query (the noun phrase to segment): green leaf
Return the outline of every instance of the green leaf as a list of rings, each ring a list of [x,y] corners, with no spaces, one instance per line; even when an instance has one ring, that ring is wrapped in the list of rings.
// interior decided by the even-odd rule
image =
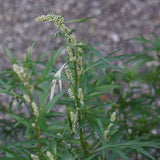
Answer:
[[[93,48],[89,48],[91,49],[89,50],[100,58],[105,62],[111,65],[112,65],[108,59],[106,58],[99,52]]]
[[[90,19],[97,19],[97,17],[86,17],[88,18],[80,19],[74,19],[69,21],[65,21],[64,23],[68,23],[79,22],[84,22]]]
[[[41,108],[45,107],[47,100],[49,91],[51,87],[51,84],[50,86],[49,81],[45,81],[41,83],[41,87],[40,87],[42,91],[38,92],[37,90],[36,94],[38,98],[39,103]]]
[[[109,57],[108,60],[111,61],[116,60],[120,60],[126,58],[135,57],[135,55],[129,55],[125,54],[127,55],[120,55],[112,57]],[[108,56],[107,55],[107,57],[108,57]]]
[[[57,59],[57,58],[60,54],[64,48],[65,47],[61,47],[56,53],[52,53],[55,55],[51,55],[48,59],[48,62],[45,69],[44,70],[39,80],[39,82],[42,82],[45,77],[46,79],[46,77],[50,72],[51,74],[52,68],[52,67],[54,63]]]
[[[147,39],[142,36],[143,37],[139,37],[131,38],[128,40],[132,40],[141,41],[139,42],[146,44],[144,43],[149,44],[150,44],[154,45],[154,41],[153,43],[152,41]]]
[[[26,57],[26,62],[28,63],[30,60],[32,55],[31,54],[33,47],[35,46],[35,42],[34,41],[30,47],[29,47]]]
[[[118,85],[114,84],[116,85],[101,85],[96,87],[96,90],[102,90],[107,92],[108,90],[120,88],[122,86]]]
[[[61,98],[65,91],[63,90],[61,91],[56,95],[52,98],[53,99],[49,101],[45,108],[46,113],[47,113],[52,109],[59,98]]]
[[[1,146],[1,151],[4,151],[6,154],[6,156],[2,158],[2,160],[6,160],[4,159],[9,160],[16,160],[14,159],[19,160],[28,160],[26,158],[22,157],[19,156],[13,149],[14,148],[10,148],[3,146],[5,145],[1,145],[0,148]],[[0,158],[1,160],[1,157]]]
[[[152,141],[140,142],[139,142],[136,140],[131,140],[133,141],[128,141],[121,143],[110,144],[106,144],[106,145],[97,149],[97,152],[103,150],[108,151],[106,150],[110,150],[114,151],[114,150],[119,148],[120,149],[126,149],[128,148],[136,150],[136,151],[146,155],[147,156],[151,158],[153,158],[152,155],[151,155],[145,151],[142,147],[147,147],[156,148],[160,148],[160,144],[158,141],[157,143]],[[154,158],[153,160],[155,160]]]
[[[30,125],[30,124],[27,119],[21,117],[17,115],[8,114],[8,115],[16,120],[20,123],[21,123],[28,128]]]
[[[72,106],[75,106],[74,102],[72,100],[68,100],[62,99],[57,102],[59,104],[66,105],[70,106],[68,105]]]
[[[54,77],[53,81],[52,79],[52,84],[50,96],[50,101],[52,99],[55,93],[55,90],[57,79],[54,78],[58,78],[59,80],[58,79],[59,83],[60,92],[62,89],[62,84],[61,75],[62,71],[66,64],[67,63],[63,64],[59,70],[55,73]]]
[[[47,130],[50,131],[62,130],[63,129],[66,127],[64,123],[62,124],[54,124],[47,127]]]
[[[147,151],[141,147],[137,146],[133,147],[131,145],[131,149],[132,148],[138,152],[143,154],[144,155],[145,155],[153,160],[157,160],[149,153],[147,152],[149,151]]]
[[[13,64],[17,64],[16,60],[9,49],[8,50],[7,46],[4,46],[5,51],[7,52],[8,56],[10,59],[10,60]]]
[[[124,152],[124,151],[119,150],[121,149],[115,149],[112,151],[116,153],[122,158],[124,159],[122,160],[129,160],[129,158]]]
[[[86,160],[91,160],[98,155],[96,154],[98,153],[94,154],[85,159]]]
[[[87,120],[89,124],[89,128],[90,127],[92,131],[93,129],[96,133],[97,131],[97,133],[103,141],[105,143],[106,143],[102,132],[100,128],[99,129],[99,124],[97,122],[95,118],[95,116],[91,117],[93,116],[87,113],[84,113]]]
[[[107,55],[106,57],[109,57],[116,53],[120,51],[122,49],[117,49],[119,50],[116,50]]]

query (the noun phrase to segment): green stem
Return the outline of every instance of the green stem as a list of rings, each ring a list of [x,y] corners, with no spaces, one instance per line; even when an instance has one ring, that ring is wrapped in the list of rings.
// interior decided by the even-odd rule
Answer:
[[[74,87],[75,93],[76,103],[78,111],[78,122],[80,126],[82,120],[81,115],[81,111],[80,104],[78,96],[78,89],[77,91],[78,83],[78,78],[77,69],[77,65],[75,61],[74,64],[74,70],[75,74],[74,72],[75,76],[75,89]],[[83,150],[85,155],[89,154],[88,153],[85,145],[86,144],[84,140],[83,130],[84,129],[80,128],[80,140],[81,146]]]
[[[99,145],[102,141],[101,139],[97,144],[98,145],[94,145],[96,146],[90,151],[90,154],[94,153],[95,150]]]
[[[40,158],[40,160],[42,160],[42,152],[41,151],[42,149],[41,149],[42,147],[41,146],[40,136],[42,136],[40,135],[40,128],[38,128],[36,123],[37,143],[38,143],[38,153],[39,153],[39,158]],[[37,123],[37,122],[36,122]]]
[[[42,160],[42,153],[41,140],[40,142],[41,137],[40,128],[39,128],[37,123],[38,121],[37,122],[37,117],[35,116],[34,115],[35,119],[35,125],[36,135],[38,148],[38,152],[39,160]],[[30,103],[32,110],[33,113],[34,111],[32,107],[32,102],[33,102],[32,98],[32,94],[33,93],[29,92],[29,96],[31,101]]]

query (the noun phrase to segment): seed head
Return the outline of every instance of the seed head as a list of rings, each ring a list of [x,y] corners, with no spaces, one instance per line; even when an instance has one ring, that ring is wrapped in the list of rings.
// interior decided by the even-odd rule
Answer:
[[[72,99],[75,99],[75,97],[70,87],[68,90],[69,97]]]
[[[29,103],[31,102],[31,101],[29,96],[25,94],[26,95],[23,95],[24,100]]]
[[[54,160],[54,158],[51,152],[50,151],[46,151],[48,152],[46,153],[48,158],[50,159],[48,160]]]
[[[83,106],[84,105],[83,94],[82,89],[80,87],[78,91],[78,96],[80,100],[81,105]]]
[[[79,56],[77,62],[80,66],[81,68],[82,64],[82,57]]]
[[[35,19],[36,22],[46,22],[53,21],[54,15],[55,14],[49,14],[47,15],[42,15],[36,18]]]
[[[13,71],[18,75],[19,79],[23,82],[29,81],[31,75],[28,70],[29,69],[25,68],[22,66],[15,64],[13,64]]]
[[[76,61],[76,57],[74,56],[73,55],[73,49],[69,47],[67,47],[67,51],[70,59],[70,62],[72,62]]]
[[[32,160],[39,160],[38,156],[33,154],[31,154],[31,156]]]
[[[74,122],[74,121],[76,117],[76,116],[72,110],[70,113],[70,115],[71,121]]]
[[[71,72],[69,68],[68,67],[67,65],[65,68],[66,74],[68,79],[71,80],[72,84],[74,84],[74,80]]]
[[[39,113],[37,105],[35,102],[32,102],[31,106],[32,104],[33,113],[37,118],[39,115]]]

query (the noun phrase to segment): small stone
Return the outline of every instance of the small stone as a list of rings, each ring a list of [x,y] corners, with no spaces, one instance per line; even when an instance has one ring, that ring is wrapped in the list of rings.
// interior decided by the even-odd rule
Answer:
[[[119,42],[120,40],[120,38],[117,33],[112,33],[111,32],[110,37],[113,41],[114,42]]]

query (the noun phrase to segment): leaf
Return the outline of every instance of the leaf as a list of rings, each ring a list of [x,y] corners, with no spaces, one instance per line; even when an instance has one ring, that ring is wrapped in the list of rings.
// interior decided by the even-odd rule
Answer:
[[[154,45],[154,41],[153,43],[152,41],[147,39],[142,36],[143,37],[138,37],[127,39],[129,40],[133,40],[140,41],[140,42],[145,44],[146,43]]]
[[[26,160],[26,158],[22,157],[20,157],[15,151],[14,152],[12,148],[5,147],[4,145],[1,145],[1,151],[4,151],[6,153],[6,157],[3,157],[2,160],[6,160],[4,159],[9,160],[16,160],[14,159],[19,160]],[[1,160],[1,156],[0,158]]]
[[[48,62],[45,69],[44,70],[40,78],[39,77],[39,82],[42,82],[45,77],[46,79],[46,77],[50,72],[51,74],[52,68],[52,67],[57,58],[60,54],[64,48],[65,47],[61,47],[55,54],[50,56],[48,60]]]
[[[47,114],[51,109],[52,109],[59,98],[63,95],[65,91],[63,89],[62,91],[57,94],[57,95],[52,98],[53,99],[49,101],[45,108]]]
[[[66,105],[75,106],[74,102],[71,100],[64,100],[62,99],[57,102],[59,104]]]
[[[84,19],[74,19],[69,21],[65,21],[64,23],[68,23],[79,22],[84,22],[90,19],[97,19],[97,17],[88,17]]]
[[[21,117],[16,115],[8,114],[8,115],[16,120],[20,123],[21,123],[28,128],[30,125],[30,124],[27,119]]]
[[[7,51],[8,56],[10,59],[10,60],[13,64],[17,64],[15,57],[13,56],[11,52],[7,47],[8,46],[4,46],[6,53]]]
[[[34,41],[30,47],[29,47],[26,57],[26,62],[28,63],[30,61],[31,55],[32,50],[35,45],[35,43]]]
[[[101,104],[94,106],[93,106],[87,109],[87,110],[91,110],[101,108],[109,107],[114,105],[116,103],[111,103],[109,104],[105,104],[99,105]]]
[[[98,153],[94,154],[84,160],[93,160],[91,159],[97,156],[98,155],[96,154]]]
[[[128,148],[136,150],[136,151],[146,155],[147,156],[151,158],[153,158],[152,155],[151,155],[145,151],[142,147],[149,147],[156,148],[160,148],[160,142],[156,142],[158,143],[151,141],[139,142],[136,140],[131,140],[133,141],[127,141],[122,143],[108,144],[104,145],[106,146],[101,147],[96,150],[97,152],[103,150],[108,151],[106,150],[110,150],[114,151],[114,150],[119,148],[119,150],[123,149],[127,149]],[[154,158],[153,160],[155,160]]]
[[[112,65],[108,59],[106,58],[99,52],[93,48],[89,48],[91,49],[89,50],[100,58],[105,62],[111,65]]]
[[[117,150],[119,149],[115,149],[112,151],[116,153],[122,158],[124,159],[122,160],[129,160],[129,158],[124,152],[124,151],[119,150],[121,149]]]
[[[66,64],[67,63],[63,64],[61,68],[58,70],[54,76],[54,77],[61,78],[57,81],[59,81],[60,92],[62,89],[62,84],[61,77],[61,73]],[[55,79],[53,79],[52,82],[52,84],[50,96],[50,100],[53,98],[55,90],[55,88],[57,80]]]
[[[129,55],[126,54],[124,55],[120,55],[112,57],[109,57],[108,59],[109,61],[118,60],[125,59],[123,58],[135,57],[135,55],[131,55],[127,54]],[[108,57],[108,56],[107,55],[107,57]]]
[[[145,155],[153,160],[156,160],[153,156],[144,149],[142,147],[136,146],[134,147],[130,147],[132,148],[136,150],[136,151]]]
[[[115,89],[122,87],[119,85],[101,85],[103,86],[98,86],[94,89],[95,90],[91,92],[86,96],[89,97],[90,97],[104,94],[105,93],[112,93],[112,90]]]
[[[87,114],[89,113],[84,113],[87,120],[89,124],[90,128],[96,132],[98,132],[96,133],[100,136],[104,143],[106,143],[102,132],[100,128],[99,129],[99,125],[96,120],[94,116],[93,118],[92,115]]]
[[[47,131],[51,131],[60,130],[64,129],[66,127],[64,123],[62,124],[58,123],[60,124],[54,124],[47,127]]]
[[[40,92],[36,91],[36,95],[37,95],[40,106],[41,107],[43,108],[43,106],[44,108],[47,101],[49,91],[51,87],[51,84],[50,86],[48,81],[43,81],[41,84],[41,90],[43,91],[38,91]]]
[[[97,90],[102,90],[107,92],[108,90],[120,88],[122,86],[118,85],[99,85],[101,86],[97,86],[96,89]]]
[[[117,49],[119,50],[116,50],[107,55],[107,57],[109,57],[114,54],[120,51],[122,49]]]

